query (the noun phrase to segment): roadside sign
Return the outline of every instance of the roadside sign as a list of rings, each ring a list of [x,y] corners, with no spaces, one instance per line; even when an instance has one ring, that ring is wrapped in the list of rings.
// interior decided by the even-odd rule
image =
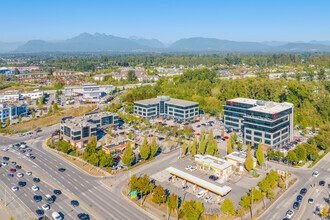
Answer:
[[[136,190],[132,192],[131,193],[131,199],[138,197],[137,196],[137,190]]]

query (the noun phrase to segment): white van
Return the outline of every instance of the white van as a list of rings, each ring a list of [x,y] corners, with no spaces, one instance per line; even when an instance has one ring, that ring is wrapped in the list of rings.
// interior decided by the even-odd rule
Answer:
[[[61,215],[57,212],[53,212],[52,215],[53,219],[56,220],[62,220],[62,219]]]

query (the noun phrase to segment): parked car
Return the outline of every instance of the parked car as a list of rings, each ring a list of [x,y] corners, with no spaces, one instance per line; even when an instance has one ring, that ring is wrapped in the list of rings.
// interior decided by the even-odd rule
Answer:
[[[313,177],[317,178],[319,176],[319,172],[318,171],[314,171],[312,174]]]
[[[286,214],[286,218],[291,219],[292,215],[293,217],[294,211],[292,210],[288,210]]]
[[[325,186],[325,180],[324,182],[323,180],[319,182],[320,187],[321,186]]]
[[[214,181],[218,180],[218,177],[213,175],[211,175],[210,174],[209,179]]]
[[[295,209],[299,209],[300,203],[298,202],[294,202],[293,207]]]
[[[306,188],[302,188],[300,192],[301,195],[305,195],[307,191],[307,189]]]

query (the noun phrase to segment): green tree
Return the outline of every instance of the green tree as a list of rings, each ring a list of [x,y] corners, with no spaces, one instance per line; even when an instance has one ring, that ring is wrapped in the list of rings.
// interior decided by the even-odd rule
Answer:
[[[53,109],[51,105],[49,108],[48,114],[51,114],[53,111]]]
[[[232,152],[232,141],[231,136],[228,141],[227,150],[227,154],[231,154]]]
[[[113,166],[114,162],[114,160],[112,156],[107,154],[106,154],[100,157],[100,166],[105,167],[109,167]]]
[[[191,155],[194,156],[196,155],[197,151],[197,137],[195,137],[191,151]]]
[[[192,149],[191,142],[191,140],[189,140],[188,149],[189,154],[190,153]]]
[[[268,191],[267,196],[267,198],[271,200],[275,198],[275,194],[274,190],[270,190],[272,191]]]
[[[182,151],[183,155],[185,155],[187,151],[187,147],[186,142],[187,141],[183,140]]]
[[[35,112],[33,110],[32,114],[32,118],[35,118]]]
[[[174,209],[178,208],[178,196],[173,193],[168,197],[168,207],[171,213]]]
[[[234,141],[237,141],[238,137],[237,133],[235,133],[231,136]]]
[[[289,150],[291,151],[288,151],[286,158],[286,160],[293,163],[294,164],[296,164],[298,161],[298,159],[294,151],[293,150]]]
[[[133,174],[130,180],[130,190],[131,188],[130,192],[137,191],[135,190],[140,191],[138,178],[135,173],[134,176]]]
[[[36,99],[36,100],[35,104],[38,105],[39,105],[39,99]]]
[[[298,160],[300,161],[301,159],[302,161],[306,160],[307,156],[307,153],[305,147],[301,145],[298,145],[295,149],[294,151],[296,155]]]
[[[133,132],[129,131],[128,139],[132,140],[132,133]]]
[[[254,165],[253,162],[254,164],[253,158],[251,154],[251,147],[249,143],[248,148],[248,154],[245,160],[245,165],[244,163],[246,170],[251,171],[253,169]]]
[[[255,188],[252,188],[251,192],[250,190],[250,194],[251,200],[253,197],[253,202],[260,201],[258,200],[262,199],[263,196],[260,190]]]
[[[250,207],[251,203],[251,200],[249,196],[247,195],[243,195],[240,202],[239,203],[242,207],[246,209]]]
[[[125,149],[123,153],[123,155],[121,159],[124,164],[124,165],[128,166],[131,165],[131,164],[134,160],[135,157],[134,156],[133,150],[132,149],[130,145],[131,144],[127,144]]]
[[[140,154],[143,159],[147,160],[149,158],[150,154],[150,146],[147,139],[147,135],[145,135],[143,143],[140,149]]]
[[[64,153],[68,153],[69,149],[70,149],[68,145],[69,144],[65,144],[61,147],[61,151]]]
[[[158,150],[158,146],[156,140],[155,136],[154,138],[153,136],[152,142],[150,148],[150,156],[151,158],[155,156]]]
[[[10,118],[8,117],[6,121],[6,126],[9,126],[10,124]]]
[[[326,78],[325,70],[324,69],[320,69],[320,70],[318,74],[318,80],[320,81],[324,81]]]
[[[232,201],[228,198],[226,198],[223,203],[220,209],[225,213],[229,213],[230,214],[234,212],[235,210],[235,208]]]
[[[190,201],[185,200],[182,205],[182,211],[183,211],[185,215],[188,220],[197,220],[201,219],[201,215],[204,211],[204,208],[202,202],[198,201],[196,201],[196,202],[192,200]]]
[[[271,185],[270,180],[269,182],[269,178],[265,178],[261,180],[258,185],[260,190],[263,192],[268,192],[272,186]]]
[[[93,154],[89,157],[90,163],[90,164],[95,166],[98,165],[98,161],[99,163],[98,159],[97,154]]]
[[[127,80],[130,82],[135,82],[137,79],[137,77],[134,70],[129,70],[127,76]]]
[[[153,196],[152,201],[158,204],[161,204],[166,202],[166,192],[164,188],[160,185],[158,185],[153,191]]]
[[[238,142],[237,144],[237,148],[240,152],[242,150],[243,144],[240,142]]]
[[[204,155],[206,150],[206,139],[204,134],[202,134],[201,140],[199,146],[199,150],[200,154]]]
[[[320,211],[321,216],[325,219],[328,217],[329,208],[330,207],[326,204]]]
[[[256,157],[259,165],[262,166],[264,161],[264,156],[263,149],[261,144],[261,140],[258,145],[258,147],[256,153]]]
[[[151,183],[149,177],[147,175],[143,175],[145,176],[139,178],[138,185],[139,185],[139,189],[142,191],[143,195],[146,195],[150,193],[154,188],[154,184],[152,182]]]
[[[20,123],[22,120],[22,116],[20,114],[18,120]]]

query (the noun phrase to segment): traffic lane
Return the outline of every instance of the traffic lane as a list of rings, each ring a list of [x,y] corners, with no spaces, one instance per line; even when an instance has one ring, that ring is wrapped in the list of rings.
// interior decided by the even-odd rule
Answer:
[[[89,181],[83,178],[86,176],[91,177],[72,165],[68,166],[64,166],[63,161],[61,162],[58,157],[54,155],[50,152],[45,151],[41,146],[37,147],[36,145],[42,145],[40,142],[33,146],[35,154],[37,158],[36,163],[47,164],[51,165],[42,167],[55,181],[65,189],[74,194],[82,200],[99,213],[103,213],[105,218],[108,216],[114,216],[123,219],[127,219],[136,218],[139,212],[141,213],[139,219],[146,219],[146,215],[138,210],[132,213],[132,207],[122,206],[122,202],[126,202],[122,198],[121,202],[119,197],[114,201],[114,195],[109,191],[104,189],[100,184],[96,182],[99,179],[95,178],[91,178],[95,181]],[[58,170],[58,164],[67,169],[62,174]],[[110,210],[108,205],[106,204],[111,202]],[[64,160],[66,159],[61,158],[65,163],[70,163]],[[95,204],[99,204],[96,207]]]
[[[11,186],[18,186],[18,181],[25,181],[27,185],[23,187],[19,187],[19,190],[15,192],[17,196],[21,198],[24,203],[29,205],[30,210],[35,213],[36,209],[42,209],[41,205],[45,204],[45,201],[37,202],[33,201],[33,195],[41,195],[44,199],[47,194],[55,196],[55,203],[50,204],[51,210],[57,211],[62,213],[66,216],[70,217],[71,220],[76,217],[78,213],[86,213],[82,208],[78,207],[73,210],[70,206],[71,201],[67,196],[63,195],[56,196],[53,192],[54,188],[50,186],[41,180],[38,184],[33,181],[34,175],[29,176],[25,175],[21,178],[17,177],[17,172],[25,173],[25,169],[21,169],[14,173],[15,176],[11,178],[7,176],[10,172],[10,165],[7,170],[6,167],[1,168],[5,171],[3,179],[4,183]],[[30,188],[35,185],[38,186],[39,190],[35,192]],[[49,217],[51,217],[50,215],[49,213]]]

